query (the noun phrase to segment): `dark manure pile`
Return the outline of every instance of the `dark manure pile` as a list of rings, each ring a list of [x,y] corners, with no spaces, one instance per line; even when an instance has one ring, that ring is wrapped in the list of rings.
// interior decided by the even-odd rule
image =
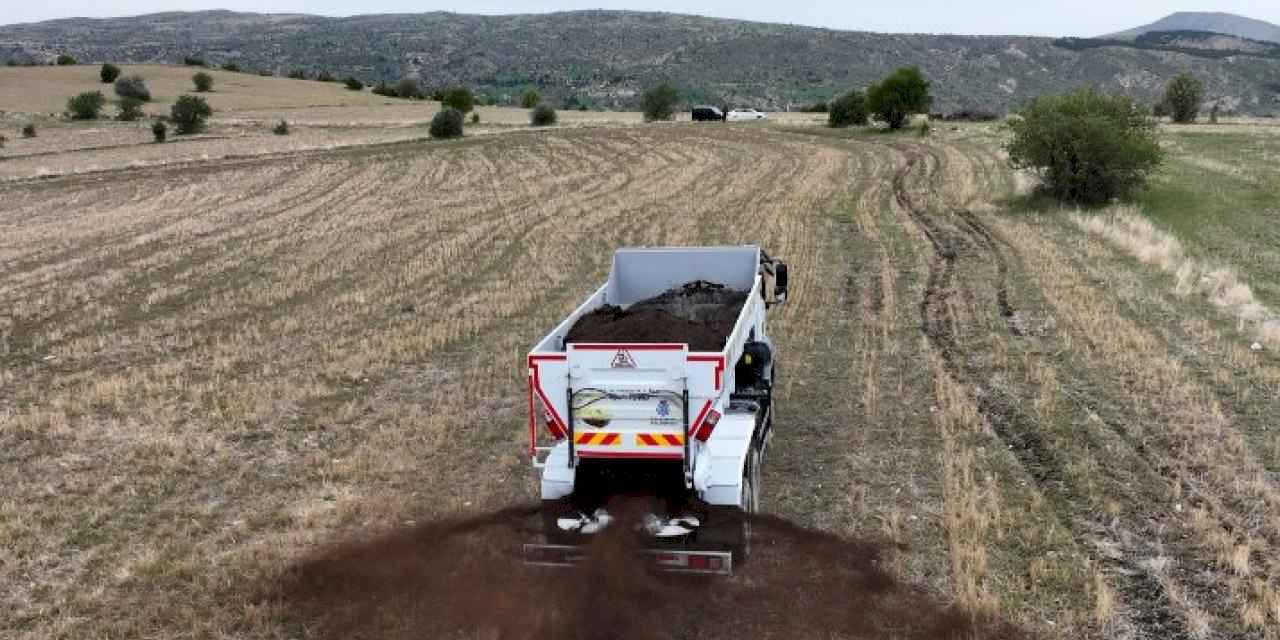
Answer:
[[[748,295],[745,291],[727,288],[719,284],[702,281],[694,281],[623,308],[613,305],[605,305],[583,316],[568,332],[565,342],[640,343],[688,343],[690,351],[720,351],[731,333]]]

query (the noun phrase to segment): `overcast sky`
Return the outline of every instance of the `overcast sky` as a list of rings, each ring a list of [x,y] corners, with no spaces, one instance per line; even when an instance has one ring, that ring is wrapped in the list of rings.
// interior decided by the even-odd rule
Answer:
[[[1201,4],[1171,0],[938,0],[910,0],[905,2],[833,1],[794,5],[776,0],[558,0],[549,4],[522,0],[476,0],[472,3],[434,2],[427,0],[364,0],[358,3],[338,0],[107,0],[54,0],[48,3],[17,0],[0,0],[0,24],[38,21],[56,18],[125,16],[164,11],[219,9],[281,13],[306,13],[339,16],[361,13],[421,12],[443,10],[471,13],[505,14],[600,8],[666,11],[854,30],[1004,35],[1089,36],[1106,34],[1151,22],[1175,11],[1218,11],[1236,13],[1280,24],[1280,3],[1275,0],[1202,0]]]

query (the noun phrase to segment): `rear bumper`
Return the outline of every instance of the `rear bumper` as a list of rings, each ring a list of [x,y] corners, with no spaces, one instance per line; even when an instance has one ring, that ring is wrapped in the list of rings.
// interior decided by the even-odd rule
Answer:
[[[726,551],[711,551],[664,549],[647,549],[637,552],[648,567],[661,572],[690,574],[732,576],[733,572],[733,554]],[[524,560],[527,565],[548,567],[571,568],[587,559],[588,555],[583,547],[568,545],[540,544],[524,544]]]

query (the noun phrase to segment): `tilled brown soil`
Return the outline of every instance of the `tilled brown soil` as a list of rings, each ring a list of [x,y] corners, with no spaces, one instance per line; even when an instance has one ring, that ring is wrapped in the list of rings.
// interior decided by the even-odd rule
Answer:
[[[1025,634],[1001,622],[976,620],[935,600],[914,588],[897,583],[879,567],[879,546],[805,529],[774,517],[753,519],[753,556],[731,579],[650,573],[635,554],[640,541],[628,534],[624,521],[593,542],[587,559],[575,569],[528,567],[521,562],[521,543],[535,538],[538,505],[513,507],[472,517],[441,521],[337,546],[298,563],[265,591],[265,596],[291,613],[298,623],[326,638],[608,638],[631,639],[701,638],[1019,638]]]
[[[732,330],[747,296],[747,292],[726,288],[715,283],[692,282],[631,305],[625,309],[614,305],[605,305],[582,317],[568,332],[565,342],[596,342],[687,343],[692,351],[720,351]]]

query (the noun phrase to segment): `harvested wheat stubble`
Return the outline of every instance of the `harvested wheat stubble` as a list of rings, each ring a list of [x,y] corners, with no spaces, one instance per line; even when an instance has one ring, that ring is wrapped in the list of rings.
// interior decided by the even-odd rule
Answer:
[[[623,308],[607,304],[583,316],[568,332],[565,342],[647,343],[687,343],[691,351],[720,351],[732,331],[747,297],[747,292],[704,281],[694,281]]]
[[[263,600],[275,602],[321,638],[378,638],[396,640],[415,638],[538,638],[648,640],[675,638],[1021,638],[1023,633],[999,621],[979,620],[940,603],[918,589],[899,584],[878,566],[878,546],[809,530],[772,517],[753,517],[753,556],[732,578],[711,578],[651,573],[636,552],[643,543],[626,516],[586,547],[586,558],[573,570],[523,566],[519,543],[530,540],[537,528],[539,505],[512,507],[463,519],[444,520],[325,550],[293,566],[260,593]]]

